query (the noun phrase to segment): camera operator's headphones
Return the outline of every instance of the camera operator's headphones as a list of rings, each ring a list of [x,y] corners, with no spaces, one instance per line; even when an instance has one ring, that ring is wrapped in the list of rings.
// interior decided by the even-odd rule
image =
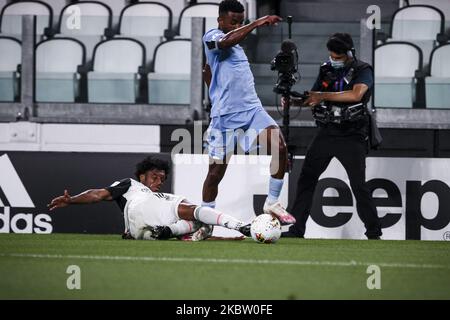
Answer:
[[[333,36],[329,39],[332,40],[334,40],[342,44],[344,44],[343,45],[347,52],[346,51],[347,56],[352,58],[356,61],[357,60],[356,55],[356,51],[354,47],[353,42],[350,37],[350,39],[351,43],[347,41],[341,37],[337,36]]]

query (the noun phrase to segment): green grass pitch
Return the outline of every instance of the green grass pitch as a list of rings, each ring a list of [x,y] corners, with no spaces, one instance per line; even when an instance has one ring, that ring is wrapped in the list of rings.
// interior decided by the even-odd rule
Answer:
[[[0,299],[161,299],[165,300],[226,299],[450,299],[450,243],[425,241],[389,241],[282,239],[276,244],[259,244],[250,239],[242,241],[216,241],[184,242],[175,240],[165,241],[124,241],[117,235],[85,235],[63,234],[39,235],[0,234]],[[77,265],[80,269],[81,290],[68,290],[66,281],[71,275],[66,272],[69,265]],[[369,265],[379,265],[381,288],[369,290],[367,286]]]

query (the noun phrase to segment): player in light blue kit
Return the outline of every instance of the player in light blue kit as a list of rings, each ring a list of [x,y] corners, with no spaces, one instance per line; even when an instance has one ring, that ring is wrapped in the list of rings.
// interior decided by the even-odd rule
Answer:
[[[219,6],[218,28],[210,30],[204,35],[203,39],[207,61],[204,72],[205,81],[209,87],[209,93],[212,104],[208,141],[208,152],[211,159],[207,176],[203,186],[203,206],[215,207],[215,201],[218,191],[218,186],[224,175],[227,167],[227,161],[232,154],[237,140],[245,152],[249,152],[258,140],[260,144],[265,144],[267,150],[275,150],[277,157],[273,157],[271,163],[271,176],[269,184],[269,193],[264,205],[264,213],[276,215],[282,224],[288,224],[295,223],[295,218],[286,211],[278,200],[283,184],[283,179],[287,163],[287,148],[280,130],[276,123],[264,109],[255,91],[254,80],[247,57],[239,43],[244,40],[246,36],[256,28],[267,25],[275,25],[283,19],[277,16],[267,16],[258,19],[248,25],[242,26],[244,18],[244,8],[238,0],[223,0]],[[237,134],[244,129],[245,135]]]

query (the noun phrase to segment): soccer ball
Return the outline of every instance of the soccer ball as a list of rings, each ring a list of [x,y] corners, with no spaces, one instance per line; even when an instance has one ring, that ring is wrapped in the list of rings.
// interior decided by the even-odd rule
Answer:
[[[281,224],[277,218],[269,214],[261,214],[254,219],[251,225],[250,229],[252,238],[257,242],[262,243],[275,243],[281,236]]]

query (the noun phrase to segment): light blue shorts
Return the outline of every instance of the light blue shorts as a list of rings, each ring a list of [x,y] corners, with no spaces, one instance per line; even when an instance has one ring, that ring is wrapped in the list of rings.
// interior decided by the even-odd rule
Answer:
[[[278,126],[274,119],[265,111],[263,107],[258,107],[246,111],[228,114],[212,118],[208,130],[208,153],[211,158],[220,160],[224,159],[227,154],[234,151],[237,142],[242,150],[247,153],[256,148],[255,140],[260,133],[269,126]]]

